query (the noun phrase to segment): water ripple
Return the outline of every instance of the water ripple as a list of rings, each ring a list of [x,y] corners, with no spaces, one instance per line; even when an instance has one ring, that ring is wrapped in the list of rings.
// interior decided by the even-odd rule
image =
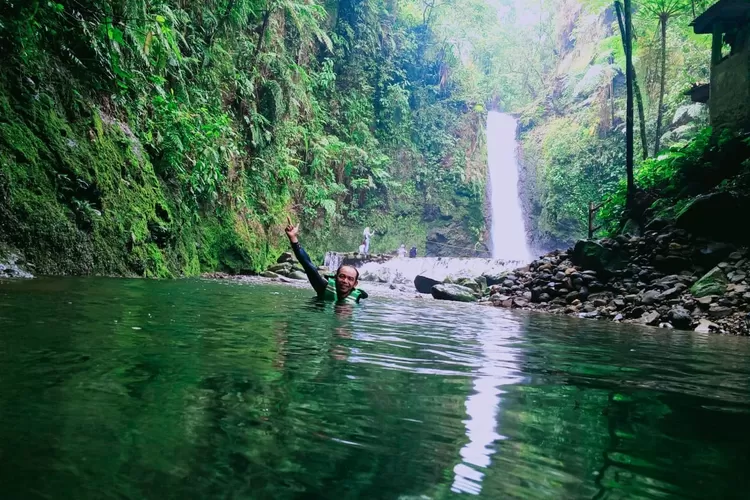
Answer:
[[[374,296],[360,308],[317,304],[306,289],[186,280],[169,282],[95,279],[39,279],[0,287],[0,477],[6,498],[58,497],[61,491],[74,498],[434,498],[473,496],[492,498],[742,498],[748,487],[750,436],[745,432],[750,412],[750,342],[745,339],[638,328],[465,305]]]

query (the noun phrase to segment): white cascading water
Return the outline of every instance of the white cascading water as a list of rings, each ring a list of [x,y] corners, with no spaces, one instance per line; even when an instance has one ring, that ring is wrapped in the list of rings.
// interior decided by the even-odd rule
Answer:
[[[397,283],[404,284],[413,282],[417,275],[424,275],[437,280],[443,280],[448,277],[474,277],[484,274],[488,275],[501,273],[524,265],[526,262],[495,259],[473,258],[426,257],[422,258],[395,258],[382,264],[373,262],[365,264],[359,268],[361,278],[365,281],[378,281],[386,283]]]
[[[494,111],[489,111],[486,131],[487,135],[488,167],[491,198],[491,238],[492,254],[495,259],[515,260],[528,262],[530,258],[519,195],[518,184],[519,179],[518,172],[516,132],[518,123],[512,116]]]

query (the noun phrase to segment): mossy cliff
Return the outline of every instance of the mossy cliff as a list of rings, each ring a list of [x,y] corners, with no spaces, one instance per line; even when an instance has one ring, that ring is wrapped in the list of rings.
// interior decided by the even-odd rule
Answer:
[[[3,5],[0,15],[0,171],[0,241],[22,250],[41,274],[101,274],[163,277],[198,274],[202,271],[252,272],[262,269],[285,247],[282,230],[288,213],[301,222],[311,251],[319,255],[327,248],[354,249],[366,224],[381,235],[373,243],[390,251],[403,241],[424,250],[429,234],[446,230],[464,246],[482,238],[484,177],[482,134],[484,108],[459,97],[461,88],[449,76],[454,61],[433,46],[432,30],[390,2],[331,2],[327,4],[233,0],[202,3],[129,0],[116,5],[105,2],[37,2]]]

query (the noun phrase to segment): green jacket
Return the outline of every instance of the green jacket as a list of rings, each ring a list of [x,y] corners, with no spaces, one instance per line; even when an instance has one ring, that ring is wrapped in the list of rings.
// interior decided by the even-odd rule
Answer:
[[[360,299],[367,298],[367,293],[359,289],[355,289],[345,298],[339,301],[337,294],[335,280],[329,277],[324,293],[319,295],[323,300],[329,301],[354,304],[359,303]]]

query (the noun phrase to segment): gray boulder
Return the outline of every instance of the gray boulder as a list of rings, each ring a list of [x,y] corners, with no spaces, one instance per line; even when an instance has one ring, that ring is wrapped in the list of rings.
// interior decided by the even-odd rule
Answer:
[[[724,318],[731,315],[733,311],[730,307],[727,307],[716,304],[713,304],[709,309],[708,314],[710,318],[719,319]]]
[[[672,120],[671,128],[676,128],[692,124],[696,122],[703,123],[708,121],[708,108],[706,104],[700,103],[693,103],[678,107]]]
[[[706,333],[719,332],[720,330],[720,326],[710,321],[705,319],[701,319],[698,325],[694,331],[698,333]]]
[[[644,293],[641,298],[641,303],[647,305],[652,305],[662,300],[661,293],[655,290],[651,290]]]
[[[440,281],[423,275],[419,275],[415,277],[414,284],[415,287],[418,292],[424,294],[428,294],[432,293],[432,287],[441,283]]]
[[[683,330],[687,330],[691,327],[693,320],[690,312],[683,308],[678,306],[670,310],[669,315],[669,319],[671,323],[675,328]]]
[[[641,322],[647,325],[655,326],[659,323],[660,315],[657,311],[650,311],[652,312],[647,312],[643,314],[643,315],[640,319]]]

